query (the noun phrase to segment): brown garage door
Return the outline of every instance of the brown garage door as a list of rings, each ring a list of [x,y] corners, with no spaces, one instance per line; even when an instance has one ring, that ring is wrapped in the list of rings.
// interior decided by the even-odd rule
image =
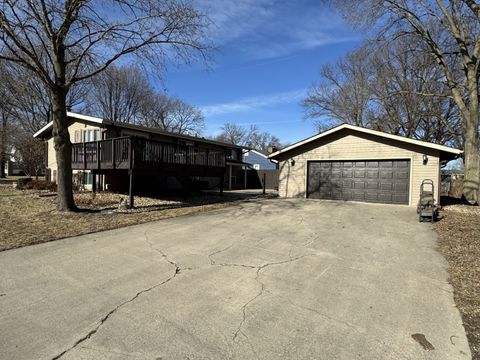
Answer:
[[[307,197],[319,199],[344,200],[399,204],[409,204],[410,160],[397,160],[383,161],[309,161],[307,174],[308,180],[308,186]]]

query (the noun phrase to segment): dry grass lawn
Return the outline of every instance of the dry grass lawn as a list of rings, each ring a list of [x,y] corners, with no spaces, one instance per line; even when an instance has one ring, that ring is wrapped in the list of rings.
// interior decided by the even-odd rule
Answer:
[[[92,210],[78,213],[60,213],[55,210],[55,196],[40,197],[38,192],[14,190],[9,186],[0,186],[0,251],[84,234],[106,230],[204,211],[222,208],[241,201],[239,196],[227,194],[223,199],[213,194],[193,197],[187,202],[174,199],[167,200],[137,197],[135,199],[136,209],[132,210],[119,209],[120,198],[127,199],[125,195],[101,193],[93,198],[90,193],[79,194],[75,195],[77,205],[81,208]]]
[[[454,289],[455,302],[461,314],[474,360],[480,360],[480,207],[473,207],[466,205],[449,205],[444,208],[441,214],[443,218],[435,224],[439,235],[440,250],[449,262],[450,281]]]

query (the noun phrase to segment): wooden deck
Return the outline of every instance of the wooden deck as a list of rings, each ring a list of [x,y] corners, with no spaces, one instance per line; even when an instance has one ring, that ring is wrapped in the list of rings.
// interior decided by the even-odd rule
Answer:
[[[194,146],[180,145],[136,137],[120,137],[104,140],[73,144],[72,153],[72,169],[77,170],[94,170],[98,173],[108,170],[134,170],[147,171],[164,170],[168,172],[181,172],[187,175],[217,176],[224,172],[226,158],[224,150],[215,150]]]

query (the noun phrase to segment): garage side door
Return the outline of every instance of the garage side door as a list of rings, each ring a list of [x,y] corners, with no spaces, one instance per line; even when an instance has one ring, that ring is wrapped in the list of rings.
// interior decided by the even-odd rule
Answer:
[[[312,161],[308,163],[307,197],[319,199],[342,200],[349,200],[397,204],[409,204],[410,160],[383,160],[381,161]]]

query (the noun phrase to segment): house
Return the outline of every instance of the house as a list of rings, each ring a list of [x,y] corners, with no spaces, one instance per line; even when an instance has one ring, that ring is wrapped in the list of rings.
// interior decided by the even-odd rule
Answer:
[[[279,181],[279,197],[300,197],[320,199],[349,200],[384,203],[401,204],[416,206],[418,201],[421,182],[425,179],[432,179],[435,185],[437,202],[439,203],[440,175],[441,165],[462,155],[462,151],[449,147],[389,134],[351,125],[344,124],[301,141],[271,154],[269,158],[279,161],[280,176]]]
[[[193,136],[176,134],[136,125],[115,122],[100,118],[68,112],[70,138],[72,142],[72,168],[74,173],[83,175],[83,183],[87,189],[95,191],[99,188],[114,191],[128,191],[133,201],[133,183],[138,191],[155,190],[163,188],[181,187],[185,189],[201,182],[205,184],[209,178],[217,178],[222,191],[228,162],[236,163],[241,157],[243,147]],[[53,183],[57,181],[57,165],[52,135],[53,125],[51,121],[33,136],[47,142],[47,170]]]
[[[258,151],[252,149],[244,148],[240,159],[231,158],[227,160],[227,172],[225,176],[225,188],[230,189],[261,189],[263,186],[263,181],[265,181],[268,189],[275,189],[278,185],[278,163],[274,160],[270,160],[267,155],[265,155]],[[266,176],[264,179],[264,173]]]
[[[15,160],[14,158],[11,158],[6,161],[5,160],[4,168],[5,174],[8,176],[25,176],[25,172],[24,171]]]
[[[253,169],[258,170],[276,170],[278,166],[278,162],[274,160],[269,159],[268,156],[258,151],[252,149],[250,150],[246,150],[243,155],[243,161],[251,164]]]
[[[245,183],[245,188],[254,189],[259,189],[264,187],[267,189],[278,189],[278,177],[279,173],[278,168],[278,161],[269,159],[268,156],[256,150],[251,149],[244,152],[243,158],[244,162],[250,163],[252,165],[246,170]]]

